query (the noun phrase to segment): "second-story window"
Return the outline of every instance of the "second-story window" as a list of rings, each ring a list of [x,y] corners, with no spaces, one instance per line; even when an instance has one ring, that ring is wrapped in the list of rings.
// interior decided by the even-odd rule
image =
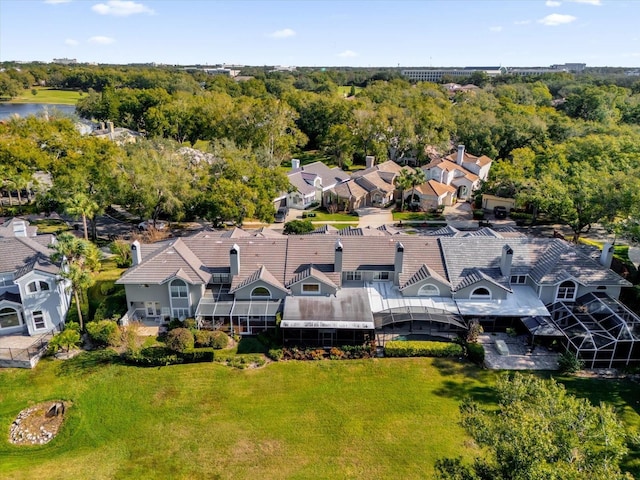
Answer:
[[[186,283],[180,280],[174,280],[171,284],[170,290],[172,298],[187,298],[188,294],[188,291]]]
[[[50,287],[48,283],[44,281],[40,280],[36,280],[31,282],[27,285],[26,289],[28,293],[35,293],[43,291],[49,291]]]

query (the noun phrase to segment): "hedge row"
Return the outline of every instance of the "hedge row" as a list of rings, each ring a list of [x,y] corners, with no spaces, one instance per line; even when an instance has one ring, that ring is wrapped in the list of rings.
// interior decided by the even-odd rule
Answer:
[[[467,356],[469,360],[479,365],[483,365],[485,357],[485,351],[483,345],[478,343],[469,343],[466,345],[467,351]]]
[[[385,348],[385,356],[390,357],[457,357],[463,355],[463,347],[455,343],[426,341],[391,341],[386,343]]]
[[[364,345],[333,347],[328,351],[321,348],[308,348],[304,349],[296,347],[277,349],[270,349],[267,354],[269,358],[275,361],[286,360],[317,360],[330,359],[334,360],[345,359],[354,359],[371,358],[375,357],[375,346],[371,344]]]
[[[214,352],[213,348],[192,348],[179,353],[160,347],[149,347],[136,352],[131,352],[124,355],[125,362],[133,365],[144,366],[162,366],[191,363],[210,362],[214,361]]]

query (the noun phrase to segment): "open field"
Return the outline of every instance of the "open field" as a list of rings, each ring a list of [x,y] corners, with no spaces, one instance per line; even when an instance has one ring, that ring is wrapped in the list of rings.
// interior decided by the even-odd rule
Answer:
[[[54,104],[58,104],[75,105],[82,96],[78,91],[62,90],[58,90],[39,87],[36,87],[37,95],[33,95],[30,89],[22,91],[20,95],[9,102],[10,103],[31,103]]]
[[[153,368],[141,368],[100,362],[105,352],[93,352],[64,362],[45,360],[34,370],[0,370],[0,428],[7,432],[16,414],[28,405],[53,398],[73,401],[60,435],[47,446],[21,447],[10,445],[5,434],[0,440],[0,477],[4,479],[42,478],[53,479],[142,479],[347,478],[431,478],[436,458],[463,454],[467,459],[477,453],[457,423],[458,404],[468,394],[488,405],[494,400],[490,387],[498,374],[454,361],[439,359],[390,359],[275,363],[258,370],[235,370],[215,364],[200,364]],[[567,383],[590,397],[613,402],[628,423],[639,427],[638,404],[640,385],[627,382],[607,382],[607,389],[596,380],[571,380]]]

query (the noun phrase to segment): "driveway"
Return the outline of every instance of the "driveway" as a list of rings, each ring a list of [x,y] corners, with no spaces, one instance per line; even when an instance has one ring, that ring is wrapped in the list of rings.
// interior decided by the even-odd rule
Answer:
[[[394,222],[391,210],[371,207],[367,207],[365,208],[357,209],[356,212],[358,215],[358,227],[361,228],[369,227],[374,228],[387,224],[393,224]]]

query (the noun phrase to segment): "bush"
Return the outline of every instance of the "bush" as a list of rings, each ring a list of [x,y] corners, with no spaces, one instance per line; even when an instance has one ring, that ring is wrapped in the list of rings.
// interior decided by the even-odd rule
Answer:
[[[192,331],[192,332],[196,330],[197,328],[197,323],[195,319],[193,318],[186,318],[183,322],[183,327],[188,329]]]
[[[118,268],[127,268],[131,266],[132,262],[131,248],[128,242],[123,239],[115,239],[109,246],[110,252],[114,255],[116,260],[116,264]]]
[[[559,371],[564,374],[573,374],[579,372],[583,367],[583,362],[577,358],[569,352],[564,352],[558,361]]]
[[[79,330],[66,328],[63,332],[58,333],[50,340],[48,345],[48,349],[50,353],[57,353],[62,347],[68,351],[80,344],[80,337]]]
[[[94,343],[100,346],[114,346],[119,344],[120,336],[118,325],[114,322],[110,320],[102,320],[87,323],[86,328],[87,332]]]
[[[485,357],[485,351],[483,345],[478,343],[468,343],[466,347],[467,349],[467,356],[469,360],[479,365],[483,365]]]
[[[159,347],[150,347],[141,350],[138,352],[129,352],[124,355],[125,362],[136,365],[143,366],[159,366],[177,364],[183,363],[183,360],[176,354],[171,352],[165,348]]]
[[[201,330],[197,330],[194,335],[195,339],[195,346],[200,347],[211,347],[215,349],[222,349],[227,347],[229,342],[229,337],[224,332],[220,331]]]
[[[183,363],[189,363],[212,362],[214,359],[214,352],[213,348],[209,347],[199,348],[187,349],[178,356],[183,359]]]
[[[183,322],[178,319],[173,318],[175,319],[171,319],[167,326],[167,329],[170,331],[179,328],[183,328],[184,326]]]
[[[74,330],[78,332],[80,332],[80,327],[79,323],[71,321],[66,321],[65,324],[65,330]]]
[[[165,343],[169,349],[175,352],[183,352],[194,348],[194,337],[193,333],[189,330],[185,328],[177,328],[170,331],[167,335]]]
[[[463,355],[463,347],[456,343],[425,341],[391,341],[386,343],[385,348],[385,356],[392,357],[454,357]]]
[[[285,224],[283,233],[287,235],[294,234],[301,234],[308,233],[314,230],[314,226],[310,220],[293,220]]]
[[[480,209],[474,209],[473,212],[473,219],[479,220],[484,218],[484,210]]]
[[[283,350],[281,349],[270,349],[267,354],[267,355],[271,360],[275,361],[279,361],[283,359]]]

